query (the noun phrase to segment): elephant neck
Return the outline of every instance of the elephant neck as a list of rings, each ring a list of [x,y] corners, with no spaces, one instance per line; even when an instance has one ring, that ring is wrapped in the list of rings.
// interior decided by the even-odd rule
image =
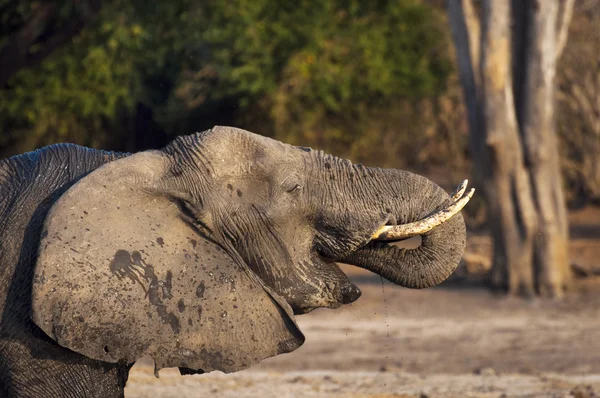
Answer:
[[[173,141],[161,151],[168,157],[168,169],[164,177],[164,183],[167,192],[172,192],[176,197],[201,203],[207,189],[214,174],[213,166],[208,158],[205,154],[201,139],[203,133],[199,133],[192,135],[179,137]]]

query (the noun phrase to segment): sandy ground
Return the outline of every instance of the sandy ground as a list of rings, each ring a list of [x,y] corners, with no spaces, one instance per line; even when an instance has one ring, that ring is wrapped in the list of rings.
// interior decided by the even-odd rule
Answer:
[[[458,276],[436,288],[419,291],[404,289],[382,282],[380,278],[367,273],[351,271],[352,277],[362,289],[364,295],[355,303],[336,310],[319,310],[298,318],[298,323],[306,337],[306,343],[295,352],[269,359],[252,369],[228,375],[217,372],[205,375],[181,376],[176,369],[162,369],[159,379],[154,378],[150,360],[140,361],[132,370],[125,397],[457,397],[600,397],[600,284],[597,279],[588,278],[577,282],[577,292],[562,300],[526,300],[496,297],[485,288],[477,276]],[[600,210],[572,213],[574,239],[571,246],[573,261],[584,267],[600,267]],[[480,249],[490,246],[485,237],[471,239]]]

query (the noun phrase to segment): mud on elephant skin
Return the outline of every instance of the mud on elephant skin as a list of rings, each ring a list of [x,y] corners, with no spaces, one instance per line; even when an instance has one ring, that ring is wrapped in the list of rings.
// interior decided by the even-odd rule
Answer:
[[[462,185],[452,197],[428,179],[402,170],[369,168],[307,148],[292,146],[235,128],[219,126],[204,132],[178,138],[162,150],[127,154],[109,153],[68,145],[56,145],[0,162],[0,251],[1,257],[0,304],[4,314],[0,326],[0,384],[15,397],[36,391],[38,396],[121,395],[130,364],[148,354],[155,360],[156,368],[179,367],[183,374],[244,369],[268,357],[295,350],[305,341],[293,317],[320,307],[335,308],[358,299],[360,293],[335,263],[344,262],[371,270],[395,283],[414,289],[437,285],[453,272],[463,253],[466,234],[460,211],[472,195]],[[401,249],[389,243],[419,234],[423,242],[417,249]],[[53,377],[32,389],[31,385],[40,369]]]

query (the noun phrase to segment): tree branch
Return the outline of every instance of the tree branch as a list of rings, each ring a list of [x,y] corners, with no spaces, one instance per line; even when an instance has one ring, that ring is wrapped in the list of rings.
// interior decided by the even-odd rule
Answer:
[[[469,39],[469,44],[472,64],[475,71],[475,80],[478,87],[480,78],[479,73],[481,50],[481,29],[479,16],[473,4],[473,0],[462,0],[465,22]]]
[[[447,0],[447,9],[451,31],[455,47],[458,67],[460,79],[464,90],[464,99],[466,103],[469,117],[469,126],[472,134],[475,134],[477,127],[477,95],[478,89],[479,61],[474,61],[472,57],[474,52],[471,48],[470,32],[465,14],[462,0]],[[475,32],[471,32],[471,36],[475,36]],[[475,39],[479,42],[479,36]],[[465,1],[470,4],[470,0]]]
[[[556,58],[559,59],[563,51],[567,41],[568,35],[569,26],[573,16],[573,12],[574,8],[575,0],[563,0],[560,5],[561,5],[559,13],[562,16],[559,20],[559,25],[557,28],[557,30]]]
[[[42,3],[23,27],[9,38],[8,43],[0,52],[0,85],[2,85],[25,64],[28,56],[30,46],[36,42],[46,29],[50,21],[54,18],[56,11],[56,4],[49,2]]]
[[[71,22],[63,25],[54,26],[52,34],[45,38],[56,19],[57,9],[56,2],[45,2],[40,5],[23,27],[9,38],[8,42],[0,52],[0,87],[4,86],[8,80],[22,68],[33,66],[44,59],[50,54],[66,43],[80,31],[88,20],[98,13],[102,2],[96,0],[77,2],[79,13],[73,17]],[[40,46],[40,50],[31,53],[32,45]]]
[[[27,62],[27,66],[33,66],[44,59],[53,52],[69,41],[73,37],[78,34],[85,25],[83,20],[78,19],[65,26],[59,31],[42,43],[41,49],[33,53],[28,54]]]

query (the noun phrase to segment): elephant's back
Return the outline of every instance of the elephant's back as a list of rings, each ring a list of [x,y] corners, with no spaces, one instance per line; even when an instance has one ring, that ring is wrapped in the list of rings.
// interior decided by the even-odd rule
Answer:
[[[5,318],[6,304],[14,310],[13,305],[28,305],[28,294],[31,282],[32,268],[37,251],[40,231],[47,212],[58,197],[83,176],[104,164],[127,155],[122,153],[109,152],[91,149],[71,144],[56,144],[31,152],[0,160],[0,309],[3,313],[0,323],[0,330]]]

